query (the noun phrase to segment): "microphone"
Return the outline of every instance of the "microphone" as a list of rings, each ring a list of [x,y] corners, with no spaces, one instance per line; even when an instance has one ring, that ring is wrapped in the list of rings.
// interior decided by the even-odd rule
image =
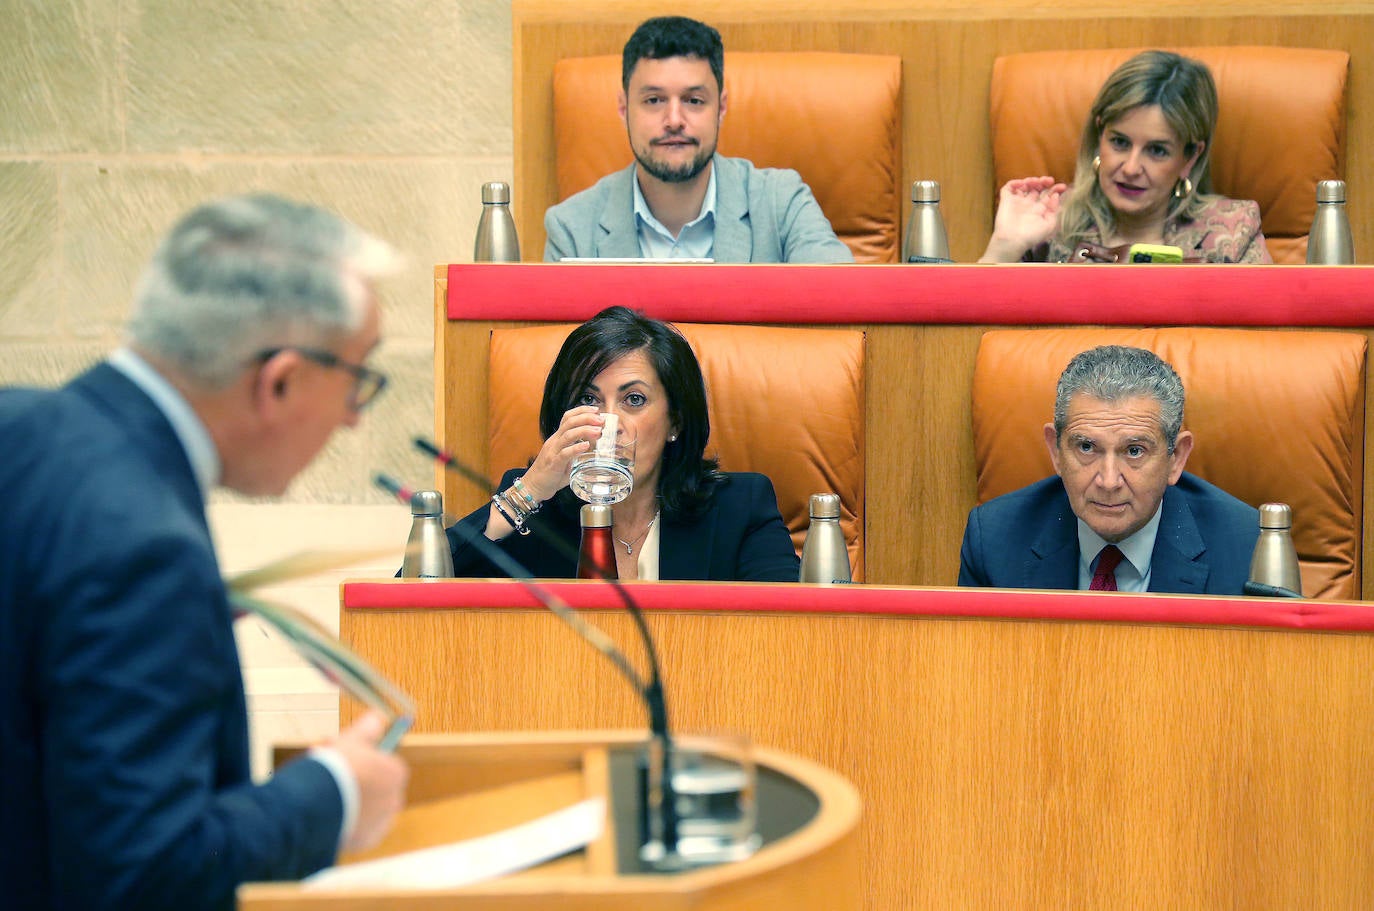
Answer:
[[[1304,597],[1301,593],[1290,589],[1253,580],[1247,580],[1243,587],[1243,593],[1248,596],[1287,598],[1296,598],[1300,599]]]
[[[643,645],[649,670],[649,680],[644,680],[614,641],[601,630],[588,622],[568,604],[534,580],[532,574],[513,557],[483,534],[459,522],[448,526],[461,538],[523,587],[582,638],[607,657],[639,693],[646,707],[651,735],[660,748],[662,765],[659,780],[659,834],[665,858],[675,857],[678,844],[678,823],[675,792],[672,777],[672,746],[666,702],[656,648],[641,609],[618,579],[599,571],[602,581],[611,585],[632,618]],[[415,437],[414,445],[445,467],[470,481],[490,495],[498,492],[486,478],[425,438]],[[575,562],[577,554],[570,544],[540,525],[528,526],[538,538]],[[399,499],[407,487],[379,472],[375,477],[376,484]],[[650,812],[646,794],[645,813]]]

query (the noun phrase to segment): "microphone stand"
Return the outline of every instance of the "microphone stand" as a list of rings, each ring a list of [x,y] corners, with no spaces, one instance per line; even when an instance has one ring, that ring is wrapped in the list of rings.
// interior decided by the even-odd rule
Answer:
[[[611,639],[551,592],[534,581],[531,573],[495,543],[458,521],[449,528],[527,590],[586,641],[611,660],[641,696],[646,706],[650,732],[658,745],[662,764],[659,780],[659,834],[665,858],[675,857],[678,844],[678,820],[672,772],[673,748],[665,696],[656,648],[642,611],[625,586],[600,570],[601,581],[610,584],[626,608],[635,625],[644,649],[650,677],[646,682]],[[415,446],[447,469],[461,476],[490,495],[498,492],[486,478],[425,438],[417,437],[413,440]],[[539,539],[575,564],[578,554],[570,544],[541,526],[532,523],[529,527]],[[402,486],[379,474],[376,481],[394,495]],[[649,810],[647,793],[645,799],[646,815]]]

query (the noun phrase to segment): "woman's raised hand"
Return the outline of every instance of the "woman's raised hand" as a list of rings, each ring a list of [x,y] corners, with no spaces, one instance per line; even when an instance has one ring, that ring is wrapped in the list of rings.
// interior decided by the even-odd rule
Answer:
[[[592,449],[605,421],[595,406],[577,406],[565,412],[557,429],[544,443],[531,466],[522,478],[522,483],[531,496],[541,503],[549,499],[569,483],[572,457]]]
[[[1066,185],[1047,176],[1011,180],[1001,188],[992,237],[980,262],[1019,262],[1027,251],[1048,240],[1056,228],[1061,200],[1067,189]]]

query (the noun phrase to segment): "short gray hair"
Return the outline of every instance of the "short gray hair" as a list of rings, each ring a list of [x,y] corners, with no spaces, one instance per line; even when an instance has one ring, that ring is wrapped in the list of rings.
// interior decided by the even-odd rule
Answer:
[[[206,204],[185,215],[162,241],[140,279],[127,332],[131,345],[165,362],[187,380],[212,391],[227,385],[263,350],[292,346],[326,346],[361,327],[372,280],[397,270],[400,256],[387,244],[332,213],[316,207],[267,194],[231,197]]]
[[[1054,424],[1057,442],[1061,437],[1066,425],[1070,401],[1076,394],[1083,393],[1109,403],[1142,396],[1153,399],[1159,404],[1161,428],[1171,454],[1183,423],[1185,394],[1182,381],[1171,365],[1149,350],[1132,347],[1110,345],[1097,347],[1080,353],[1072,359],[1058,380],[1054,413]]]

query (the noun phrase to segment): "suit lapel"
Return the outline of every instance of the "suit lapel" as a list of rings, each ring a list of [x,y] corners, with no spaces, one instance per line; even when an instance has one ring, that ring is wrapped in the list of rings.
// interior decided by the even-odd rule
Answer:
[[[715,521],[705,520],[693,523],[689,526],[665,519],[660,532],[659,549],[659,578],[663,580],[703,580],[711,578],[709,572],[713,554]],[[717,508],[713,503],[711,510]]]
[[[633,164],[617,174],[613,186],[607,194],[607,202],[599,218],[598,225],[601,232],[596,248],[596,257],[609,257],[634,258],[641,256],[636,219],[633,210],[634,204],[633,185],[635,169]]]
[[[1161,520],[1151,561],[1151,578],[1149,591],[1159,593],[1199,594],[1204,592],[1210,571],[1209,565],[1202,560],[1206,547],[1185,497],[1172,486],[1166,488],[1161,509]]]
[[[1078,547],[1076,519],[1061,484],[1054,504],[1055,514],[1031,545],[1031,555],[1023,565],[1024,587],[1038,589],[1076,590],[1078,586]]]
[[[753,234],[749,220],[748,195],[744,180],[744,168],[738,162],[726,159],[718,154],[713,158],[717,186],[716,215],[712,256],[716,262],[748,263],[752,261]]]

